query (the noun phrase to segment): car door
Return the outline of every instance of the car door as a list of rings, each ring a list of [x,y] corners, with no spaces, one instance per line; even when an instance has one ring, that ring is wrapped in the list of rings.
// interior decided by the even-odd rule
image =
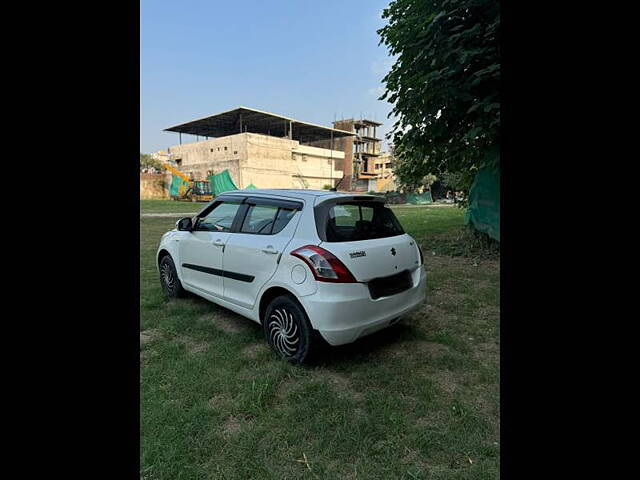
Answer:
[[[242,202],[242,198],[235,200],[226,200],[214,203],[210,208],[206,209],[197,217],[192,231],[187,233],[180,241],[180,265],[183,282],[187,285],[208,294],[219,297],[223,296],[223,257],[226,244],[232,231],[233,224]]]
[[[225,248],[224,263],[224,298],[232,303],[252,309],[259,292],[266,282],[273,276],[285,248],[293,236],[300,217],[300,211],[303,205],[301,202],[261,198],[248,198],[238,221],[238,231],[230,237]]]

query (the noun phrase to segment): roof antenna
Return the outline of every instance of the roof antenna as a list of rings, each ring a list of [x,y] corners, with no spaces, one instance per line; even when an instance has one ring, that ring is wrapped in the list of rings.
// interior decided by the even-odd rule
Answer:
[[[337,190],[337,189],[342,182],[345,177],[344,173],[343,176],[340,180],[335,186],[336,187],[330,188],[330,191],[336,192]]]

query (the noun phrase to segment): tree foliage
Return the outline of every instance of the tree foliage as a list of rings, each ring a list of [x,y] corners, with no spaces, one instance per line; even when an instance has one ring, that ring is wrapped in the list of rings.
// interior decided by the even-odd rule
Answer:
[[[383,18],[389,19],[387,25],[379,30],[381,44],[385,44],[396,60],[390,71],[383,79],[386,89],[380,100],[386,100],[393,104],[392,114],[398,118],[391,133],[399,162],[401,178],[419,179],[430,173],[436,174],[466,172],[463,176],[469,182],[463,190],[468,190],[475,171],[486,161],[499,166],[500,122],[500,50],[499,46],[500,16],[499,0],[393,0],[383,13]]]
[[[154,168],[160,170],[161,168],[161,162],[154,158],[153,155],[140,153],[140,172],[144,169]]]

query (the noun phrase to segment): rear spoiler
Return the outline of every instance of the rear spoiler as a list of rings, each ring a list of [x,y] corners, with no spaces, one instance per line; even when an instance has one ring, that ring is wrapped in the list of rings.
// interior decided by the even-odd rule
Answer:
[[[321,205],[334,204],[346,203],[356,201],[366,201],[386,203],[386,198],[381,196],[367,195],[345,195],[343,196],[332,197],[319,201],[316,205],[316,207]]]

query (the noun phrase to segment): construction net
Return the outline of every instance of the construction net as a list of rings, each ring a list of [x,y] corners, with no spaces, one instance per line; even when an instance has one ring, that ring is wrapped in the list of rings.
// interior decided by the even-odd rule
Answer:
[[[216,175],[209,176],[208,179],[210,183],[212,192],[216,196],[228,191],[236,190],[238,189],[230,175],[229,171],[225,169],[225,170]]]
[[[256,189],[258,188],[255,185],[251,184],[244,188],[247,190]]]
[[[465,216],[465,224],[471,223],[477,230],[485,233],[495,240],[500,241],[500,172],[499,168],[491,167],[484,167],[478,171],[470,190],[469,199],[469,204]]]
[[[180,195],[180,191],[182,186],[185,182],[179,176],[173,175],[171,184],[170,189],[170,196],[172,197],[176,197]]]
[[[406,194],[406,202],[410,204],[419,205],[429,204],[433,203],[433,201],[430,190],[425,193],[421,194]]]

